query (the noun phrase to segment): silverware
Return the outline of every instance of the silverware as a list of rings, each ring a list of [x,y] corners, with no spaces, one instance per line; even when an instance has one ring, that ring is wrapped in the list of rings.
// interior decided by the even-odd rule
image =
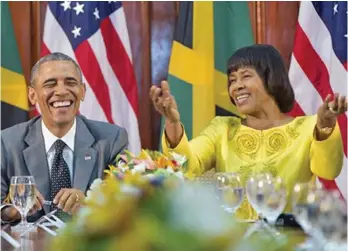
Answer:
[[[31,225],[30,226],[27,230],[23,232],[20,236],[21,237],[25,236],[26,234],[30,232],[32,228],[36,226],[46,219],[45,216],[47,217],[51,217],[53,214],[57,212],[57,210],[54,210],[50,212],[40,218],[35,222]]]
[[[44,200],[43,205],[51,205],[54,203],[51,201]]]

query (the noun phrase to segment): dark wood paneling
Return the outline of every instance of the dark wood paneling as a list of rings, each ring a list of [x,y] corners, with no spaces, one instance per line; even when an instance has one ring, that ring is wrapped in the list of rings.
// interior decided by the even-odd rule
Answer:
[[[169,63],[171,52],[173,38],[174,34],[177,6],[175,2],[165,1],[161,2],[151,2],[151,67],[152,83],[158,85],[162,80],[166,80],[168,76]],[[159,140],[161,131],[161,116],[152,107],[153,117],[153,142],[155,149],[159,144]]]
[[[273,44],[280,52],[288,69],[290,65],[290,61],[294,43],[294,38],[295,34],[299,8],[299,2],[285,2],[275,1],[273,2],[263,2],[263,10],[264,14],[262,16],[264,20],[264,38],[263,43]]]
[[[139,115],[138,115],[140,135],[143,148],[152,148],[153,143],[152,140],[152,119],[151,105],[148,98],[148,89],[151,82],[150,62],[151,58],[150,51],[150,35],[149,4],[148,2],[125,2],[123,3],[127,24],[131,47],[132,51],[133,65],[136,77],[138,87],[139,107]]]
[[[31,20],[31,2],[14,2],[10,1],[9,6],[12,18],[12,21],[14,29],[22,66],[24,77],[28,84],[30,79],[31,63],[31,58],[32,52],[31,48],[32,44],[31,36],[32,28],[30,20]]]

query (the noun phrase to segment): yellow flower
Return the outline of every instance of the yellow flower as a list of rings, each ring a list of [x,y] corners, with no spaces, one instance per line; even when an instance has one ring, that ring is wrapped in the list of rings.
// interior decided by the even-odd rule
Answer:
[[[104,174],[105,173],[109,176],[114,176],[114,173],[113,175],[114,171],[118,170],[116,169],[118,168],[113,165],[109,165],[109,170],[104,170]]]

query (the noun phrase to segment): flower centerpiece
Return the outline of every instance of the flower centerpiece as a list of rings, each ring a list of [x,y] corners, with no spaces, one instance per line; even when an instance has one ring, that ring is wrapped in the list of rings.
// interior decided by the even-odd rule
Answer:
[[[126,151],[116,157],[116,164],[108,166],[111,169],[106,171],[107,173],[112,174],[122,179],[125,174],[133,174],[138,173],[147,177],[152,178],[160,176],[165,177],[175,176],[181,179],[184,179],[184,173],[186,170],[186,157],[178,154],[174,152],[169,153],[169,156],[165,156],[162,152],[147,150],[142,150],[140,154],[137,156],[130,152]],[[190,177],[190,174],[185,176]]]
[[[248,241],[248,247],[243,246],[241,250],[239,243],[248,226],[234,221],[230,215],[225,213],[216,199],[216,195],[211,187],[195,182],[179,182],[186,175],[177,174],[183,169],[184,158],[173,155],[169,158],[165,158],[157,152],[143,151],[138,157],[127,152],[125,156],[119,156],[115,166],[110,167],[104,180],[95,180],[91,186],[83,206],[79,212],[58,234],[52,241],[49,251],[109,251],[113,250],[124,251],[150,251],[154,250],[169,251],[186,250],[191,251],[206,250],[204,251],[229,250],[288,251],[283,245],[272,246],[267,242],[258,240]],[[245,249],[252,248],[253,243],[256,249]],[[146,166],[140,168],[141,164]],[[261,248],[263,243],[265,248]]]
[[[95,181],[82,209],[79,213],[53,240],[50,251],[83,251],[96,250],[100,251],[115,250],[126,251],[169,250],[227,250],[234,230],[231,218],[224,214],[220,207],[213,203],[216,200],[207,193],[180,182],[175,182],[176,179],[166,179],[158,186],[154,186],[151,179],[146,178],[139,173],[124,173],[122,180],[113,175],[108,175],[105,181]]]

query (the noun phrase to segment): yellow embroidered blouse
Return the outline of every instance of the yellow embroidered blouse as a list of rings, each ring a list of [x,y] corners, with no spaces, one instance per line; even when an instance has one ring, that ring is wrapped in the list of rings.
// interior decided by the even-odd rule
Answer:
[[[197,137],[189,142],[185,133],[176,148],[169,150],[165,135],[162,136],[162,146],[165,154],[172,150],[187,157],[189,171],[198,176],[208,170],[215,167],[217,172],[238,172],[242,178],[243,186],[251,173],[258,173],[269,172],[282,178],[287,188],[287,205],[284,211],[291,212],[291,192],[296,182],[309,182],[316,176],[328,179],[333,179],[339,175],[343,164],[343,147],[339,128],[337,124],[329,138],[323,141],[317,141],[313,136],[317,115],[298,117],[289,123],[285,125],[265,130],[256,130],[241,124],[241,120],[236,117],[217,117],[213,119],[208,127]],[[257,215],[245,197],[240,208],[235,212],[238,218],[251,220],[256,219]]]

